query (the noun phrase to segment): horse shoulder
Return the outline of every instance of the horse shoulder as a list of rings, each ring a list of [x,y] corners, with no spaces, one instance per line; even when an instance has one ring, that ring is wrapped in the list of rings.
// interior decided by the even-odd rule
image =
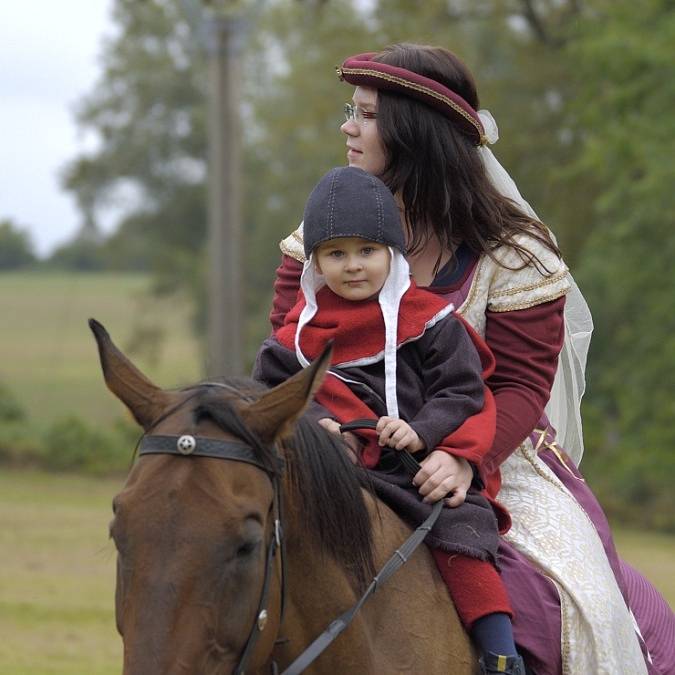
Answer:
[[[458,675],[474,673],[477,661],[469,639],[460,621],[447,589],[440,576],[428,548],[422,544],[364,607],[364,625],[369,627],[371,646],[379,673],[422,672],[430,674],[452,672]],[[412,533],[412,528],[402,521],[389,507],[369,496],[368,501],[372,521],[376,564],[379,569]]]

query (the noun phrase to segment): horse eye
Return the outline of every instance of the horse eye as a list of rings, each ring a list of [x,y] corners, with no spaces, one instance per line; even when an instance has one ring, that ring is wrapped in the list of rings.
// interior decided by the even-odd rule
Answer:
[[[250,556],[259,546],[260,542],[259,540],[252,540],[244,543],[239,546],[236,553],[237,557],[242,558]]]
[[[114,516],[109,525],[109,537],[113,542],[118,553],[121,554],[127,547],[127,543],[123,525],[120,521],[119,516]]]

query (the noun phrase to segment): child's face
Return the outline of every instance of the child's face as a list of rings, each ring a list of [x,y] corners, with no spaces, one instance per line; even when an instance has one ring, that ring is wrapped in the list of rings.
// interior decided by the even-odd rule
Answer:
[[[329,288],[339,296],[352,301],[366,300],[378,294],[388,277],[390,266],[390,254],[387,246],[365,239],[354,237],[341,237],[324,242],[317,247],[314,254],[316,268],[324,277]]]

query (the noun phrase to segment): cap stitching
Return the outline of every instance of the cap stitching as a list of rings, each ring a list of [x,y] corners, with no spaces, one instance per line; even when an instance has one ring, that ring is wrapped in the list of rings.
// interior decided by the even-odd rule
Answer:
[[[336,185],[338,172],[334,171],[331,177],[331,183],[328,198],[329,203],[328,228],[329,239],[333,239],[333,234],[335,219],[334,209],[335,205],[335,199]]]
[[[384,239],[384,227],[383,204],[382,195],[380,190],[376,184],[374,184],[375,189],[375,193],[377,205],[377,219],[378,235],[380,239]]]

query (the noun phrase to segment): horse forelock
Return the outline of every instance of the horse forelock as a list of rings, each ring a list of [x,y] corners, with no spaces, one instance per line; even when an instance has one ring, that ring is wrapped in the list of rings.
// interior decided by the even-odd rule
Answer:
[[[373,576],[374,570],[371,520],[362,489],[362,472],[354,467],[348,459],[341,440],[306,418],[300,418],[296,424],[292,436],[283,442],[282,454],[285,461],[286,472],[284,482],[293,511],[302,522],[298,524],[307,535],[320,543],[320,548],[328,553],[343,566],[353,580],[357,589],[365,587]],[[205,386],[194,399],[193,417],[196,423],[207,417],[224,431],[241,439],[251,447],[258,460],[274,474],[278,467],[278,454],[274,447],[261,442],[253,430],[247,427],[238,411],[241,401],[237,396],[223,396],[221,391]],[[238,379],[223,382],[241,391],[246,399],[256,398],[266,389],[253,381]]]

